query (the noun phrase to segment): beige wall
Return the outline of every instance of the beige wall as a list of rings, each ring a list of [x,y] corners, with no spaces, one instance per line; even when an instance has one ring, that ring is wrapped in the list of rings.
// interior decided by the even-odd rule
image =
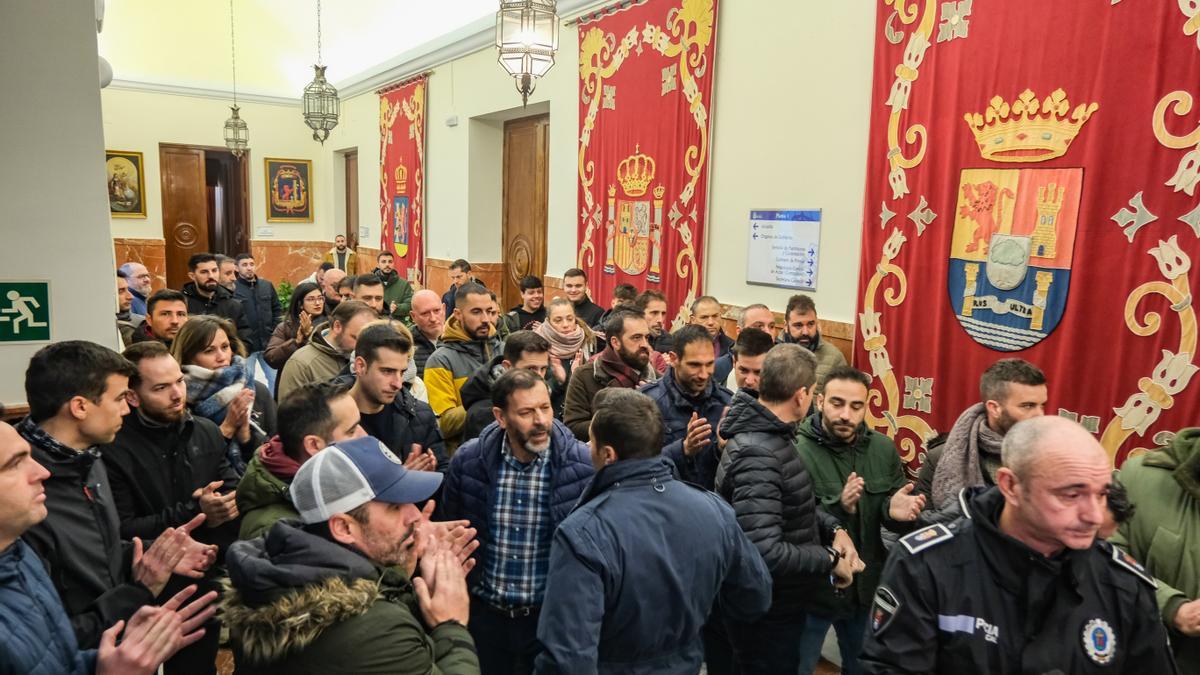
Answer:
[[[8,66],[0,70],[0,141],[9,160],[0,165],[0,203],[4,203],[4,216],[0,220],[2,278],[12,280],[50,280],[51,337],[54,341],[84,339],[115,348],[120,344],[115,325],[115,271],[107,211],[94,10],[93,3],[74,0],[0,2],[0,62]],[[24,403],[24,373],[30,357],[46,343],[0,344],[0,402],[11,405]]]

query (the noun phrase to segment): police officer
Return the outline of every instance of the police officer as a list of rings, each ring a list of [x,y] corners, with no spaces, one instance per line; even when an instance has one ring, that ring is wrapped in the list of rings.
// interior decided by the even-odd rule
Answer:
[[[865,673],[995,673],[1031,675],[1140,672],[1167,675],[1177,673],[1157,611],[1154,580],[1134,561],[1095,537],[1104,515],[1111,467],[1106,453],[1093,436],[1074,422],[1057,417],[1040,417],[1018,423],[1005,436],[996,487],[965,490],[961,498],[965,517],[948,525],[936,524],[904,536],[888,561],[875,596],[861,663]]]

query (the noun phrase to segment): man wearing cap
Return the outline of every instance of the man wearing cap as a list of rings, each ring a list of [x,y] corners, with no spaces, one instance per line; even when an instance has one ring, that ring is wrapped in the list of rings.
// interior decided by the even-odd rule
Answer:
[[[451,524],[431,524],[416,504],[426,500],[441,487],[441,473],[410,470],[377,439],[367,436],[328,446],[299,468],[289,488],[301,522],[279,521],[262,537],[233,544],[226,559],[233,589],[224,600],[224,611],[239,673],[354,674],[478,674],[479,666],[471,636],[466,627],[470,611],[465,574],[474,564],[466,558],[473,549],[472,530]],[[409,582],[419,562],[421,577]]]

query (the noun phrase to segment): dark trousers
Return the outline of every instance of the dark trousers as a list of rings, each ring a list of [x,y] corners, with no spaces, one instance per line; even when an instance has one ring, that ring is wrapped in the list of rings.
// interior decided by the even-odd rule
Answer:
[[[472,595],[470,610],[469,630],[475,642],[482,675],[530,675],[533,671],[534,660],[540,650],[540,644],[537,639],[538,612],[534,612],[527,616],[511,617]]]
[[[706,671],[708,675],[736,675],[733,648],[718,604],[715,602],[707,623],[703,627],[701,635],[704,647]]]
[[[726,627],[733,646],[736,673],[740,675],[797,675],[801,658],[801,640],[807,620],[804,615],[781,617],[768,617],[751,623],[726,622]]]

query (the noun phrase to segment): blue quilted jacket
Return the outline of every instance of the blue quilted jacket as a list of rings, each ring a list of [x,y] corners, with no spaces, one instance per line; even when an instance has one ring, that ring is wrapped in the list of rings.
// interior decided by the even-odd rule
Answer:
[[[467,582],[474,588],[480,574],[488,565],[487,556],[491,554],[489,522],[495,499],[494,485],[499,474],[504,431],[494,422],[482,430],[479,438],[466,442],[453,456],[443,484],[442,512],[445,519],[467,519],[477,531],[476,539],[481,543],[475,554],[477,562]],[[551,480],[550,513],[553,530],[565,519],[589,484],[594,472],[588,446],[577,440],[565,425],[555,419],[551,435]]]
[[[95,650],[80,651],[70,621],[41,561],[30,547],[20,539],[0,553],[0,636],[0,675],[48,675],[89,674],[95,672]]]

